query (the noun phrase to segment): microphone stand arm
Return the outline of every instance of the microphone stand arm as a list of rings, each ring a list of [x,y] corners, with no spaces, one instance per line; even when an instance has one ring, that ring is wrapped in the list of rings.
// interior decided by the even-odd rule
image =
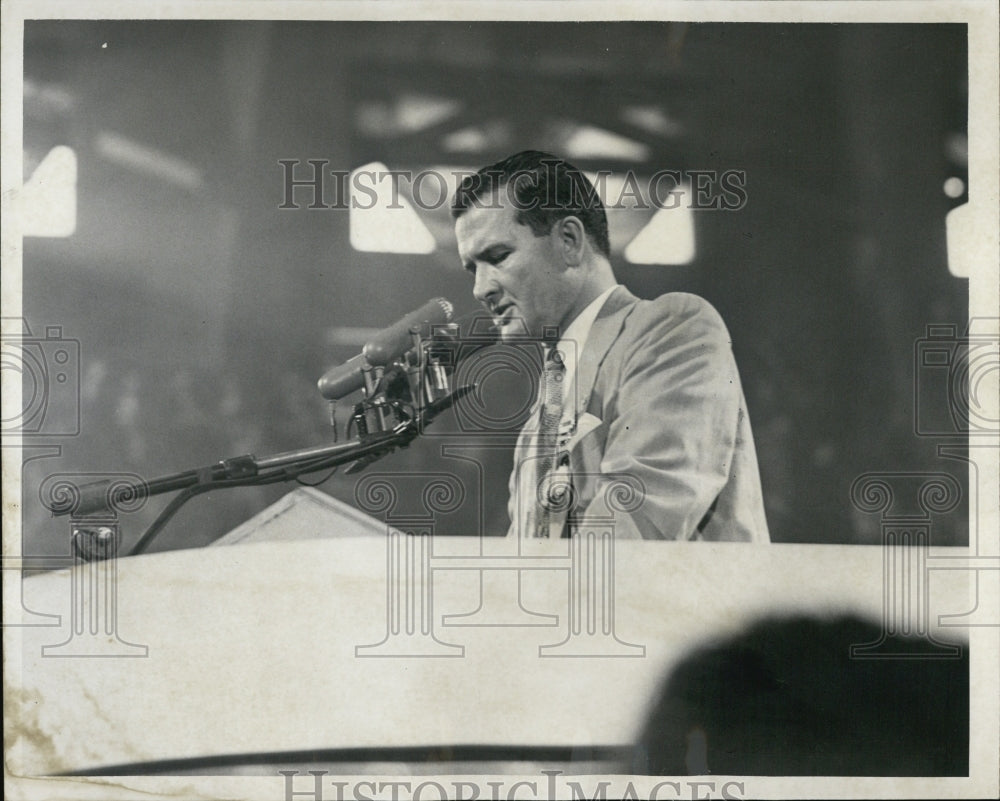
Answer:
[[[297,480],[299,476],[355,462],[366,465],[400,447],[406,447],[432,419],[475,387],[463,386],[446,396],[422,407],[416,416],[403,420],[389,430],[366,433],[360,438],[341,443],[317,446],[260,457],[251,454],[225,459],[206,467],[172,474],[145,482],[113,484],[103,481],[72,488],[48,504],[54,515],[72,514],[76,518],[113,513],[123,504],[128,505],[138,499],[180,490],[130,550],[129,556],[143,553],[174,514],[191,498],[209,491],[247,486],[258,486]],[[94,558],[105,558],[115,555],[88,548]]]

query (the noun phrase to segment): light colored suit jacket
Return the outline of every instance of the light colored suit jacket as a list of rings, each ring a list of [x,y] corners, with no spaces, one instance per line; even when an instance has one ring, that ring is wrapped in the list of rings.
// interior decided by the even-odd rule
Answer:
[[[769,538],[756,456],[746,405],[727,329],[715,309],[699,296],[671,292],[652,301],[639,300],[621,286],[608,297],[582,347],[576,371],[572,427],[562,443],[564,453],[558,473],[571,487],[567,506],[560,513],[557,531],[613,518],[616,538],[768,542]],[[526,505],[536,501],[526,465],[533,457],[534,415],[519,437],[510,484],[511,536],[524,536]]]

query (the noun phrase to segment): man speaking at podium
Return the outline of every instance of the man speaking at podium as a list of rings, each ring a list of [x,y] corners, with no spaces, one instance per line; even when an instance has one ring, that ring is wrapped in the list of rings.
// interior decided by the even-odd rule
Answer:
[[[765,542],[769,539],[750,423],[727,329],[715,309],[700,297],[684,293],[668,293],[652,301],[638,299],[616,281],[611,265],[606,213],[593,185],[576,167],[557,157],[537,151],[523,151],[465,178],[457,189],[452,208],[461,264],[474,278],[473,294],[490,313],[503,341],[529,338],[544,343],[545,356],[538,401],[519,437],[510,482],[510,536],[539,538],[568,536],[567,519],[614,518],[616,538]],[[609,504],[606,491],[612,476],[624,476],[641,491],[641,504],[626,514]]]

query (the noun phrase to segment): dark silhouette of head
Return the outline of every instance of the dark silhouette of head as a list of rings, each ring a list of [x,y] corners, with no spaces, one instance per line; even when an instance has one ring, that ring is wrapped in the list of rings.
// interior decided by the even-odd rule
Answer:
[[[738,636],[692,653],[672,671],[634,749],[632,772],[653,775],[715,774],[736,775],[945,776],[968,775],[969,733],[969,661],[966,647],[959,658],[934,658],[932,651],[910,658],[852,659],[849,647],[880,640],[881,626],[853,617],[824,620],[802,617],[764,620]],[[909,644],[917,655],[920,642],[900,640],[903,645]]]

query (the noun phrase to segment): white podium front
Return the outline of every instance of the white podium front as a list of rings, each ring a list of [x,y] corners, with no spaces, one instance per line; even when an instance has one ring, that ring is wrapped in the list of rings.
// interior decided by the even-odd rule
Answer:
[[[21,722],[8,753],[9,766],[23,776],[97,769],[162,764],[201,760],[274,772],[287,754],[368,755],[390,762],[393,749],[434,749],[446,759],[450,749],[488,748],[513,763],[533,762],[538,754],[572,753],[610,761],[597,770],[603,773],[634,742],[667,675],[692,650],[740,632],[765,616],[799,614],[823,617],[849,612],[879,622],[885,611],[883,551],[876,547],[634,542],[581,541],[582,557],[565,540],[541,545],[528,557],[489,561],[480,538],[403,536],[315,491],[297,490],[209,548],[144,555],[113,561],[117,601],[111,634],[90,637],[88,654],[60,647],[72,640],[73,604],[82,604],[85,620],[100,614],[101,593],[83,592],[91,565],[37,576],[24,581],[24,605],[62,618],[64,627],[16,630],[21,655],[19,688],[7,713]],[[929,630],[925,609],[913,609],[913,633],[922,634],[931,649],[941,646],[936,613],[962,613],[971,604],[967,577],[954,571],[932,587]],[[545,616],[548,625],[448,625],[485,605],[508,603]],[[522,577],[517,598],[493,598],[485,573],[517,569]],[[614,573],[613,598],[599,573]],[[123,653],[122,642],[140,650]]]

